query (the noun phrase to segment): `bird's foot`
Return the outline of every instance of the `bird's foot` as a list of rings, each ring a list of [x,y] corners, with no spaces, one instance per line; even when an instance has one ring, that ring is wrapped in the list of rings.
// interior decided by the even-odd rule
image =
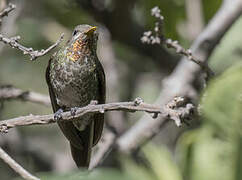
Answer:
[[[60,108],[59,110],[55,112],[54,117],[55,120],[57,121],[61,119],[62,117],[63,109]]]
[[[72,107],[70,111],[72,116],[75,116],[76,114],[76,110],[77,112],[78,107],[73,107],[73,109]]]

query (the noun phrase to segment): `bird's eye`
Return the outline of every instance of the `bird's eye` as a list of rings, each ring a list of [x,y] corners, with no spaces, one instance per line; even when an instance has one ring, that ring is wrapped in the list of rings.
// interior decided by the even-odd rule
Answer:
[[[74,37],[76,35],[78,31],[76,30],[74,30],[73,35]]]

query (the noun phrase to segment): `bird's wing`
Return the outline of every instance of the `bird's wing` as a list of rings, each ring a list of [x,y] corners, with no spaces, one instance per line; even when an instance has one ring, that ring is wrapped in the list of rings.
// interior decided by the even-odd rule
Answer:
[[[82,149],[83,147],[83,141],[80,136],[79,133],[79,132],[76,127],[75,127],[71,121],[66,122],[60,121],[59,120],[58,124],[60,128],[65,136],[70,142],[72,145],[79,149]],[[52,108],[54,112],[58,111],[61,108],[57,103],[55,95],[50,81],[50,63],[53,58],[53,56],[49,61],[49,62],[48,66],[46,70],[46,80],[48,85],[50,98],[51,100]]]
[[[102,65],[98,59],[97,58],[97,62],[95,63],[99,64],[97,66],[98,69],[97,69],[99,85],[99,97],[98,102],[99,104],[103,104],[105,103],[106,95],[106,87],[105,74]],[[99,114],[95,114],[94,119],[94,131],[93,146],[97,144],[101,137],[103,129],[104,121],[104,114],[98,113]]]

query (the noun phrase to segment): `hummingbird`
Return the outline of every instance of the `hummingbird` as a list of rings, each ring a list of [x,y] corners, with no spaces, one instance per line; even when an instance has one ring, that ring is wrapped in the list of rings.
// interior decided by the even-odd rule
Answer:
[[[95,101],[101,104],[105,103],[105,92],[106,94],[105,76],[103,68],[96,54],[98,37],[97,27],[84,24],[76,26],[69,41],[58,51],[53,54],[50,59],[46,71],[46,81],[48,85],[51,102],[54,113],[54,117],[57,121],[58,125],[66,138],[68,139],[73,159],[78,167],[84,167],[88,168],[90,161],[92,147],[98,143],[102,133],[104,122],[104,114],[100,113],[94,114],[87,114],[78,118],[76,118],[71,121],[60,121],[62,112],[69,111],[74,115],[77,107],[82,107],[87,105],[91,102]]]

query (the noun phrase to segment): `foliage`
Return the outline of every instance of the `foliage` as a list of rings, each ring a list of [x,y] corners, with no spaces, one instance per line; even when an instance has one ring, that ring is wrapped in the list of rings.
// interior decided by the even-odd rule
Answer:
[[[201,180],[210,179],[217,180],[215,179],[224,180],[241,179],[241,155],[242,151],[241,146],[242,139],[241,129],[242,103],[241,99],[242,87],[242,65],[240,64],[231,68],[211,83],[204,94],[203,105],[203,124],[201,128],[187,133],[180,139],[178,150],[181,168],[184,175],[185,179],[192,179]]]
[[[214,69],[217,73],[221,73],[222,72],[229,67],[236,63],[241,62],[241,53],[242,49],[241,45],[242,41],[241,38],[237,38],[239,37],[241,33],[242,23],[242,18],[239,18],[232,27],[226,34],[219,45],[216,49],[215,53],[213,53],[213,54],[210,59],[211,59],[209,63],[213,70]]]

